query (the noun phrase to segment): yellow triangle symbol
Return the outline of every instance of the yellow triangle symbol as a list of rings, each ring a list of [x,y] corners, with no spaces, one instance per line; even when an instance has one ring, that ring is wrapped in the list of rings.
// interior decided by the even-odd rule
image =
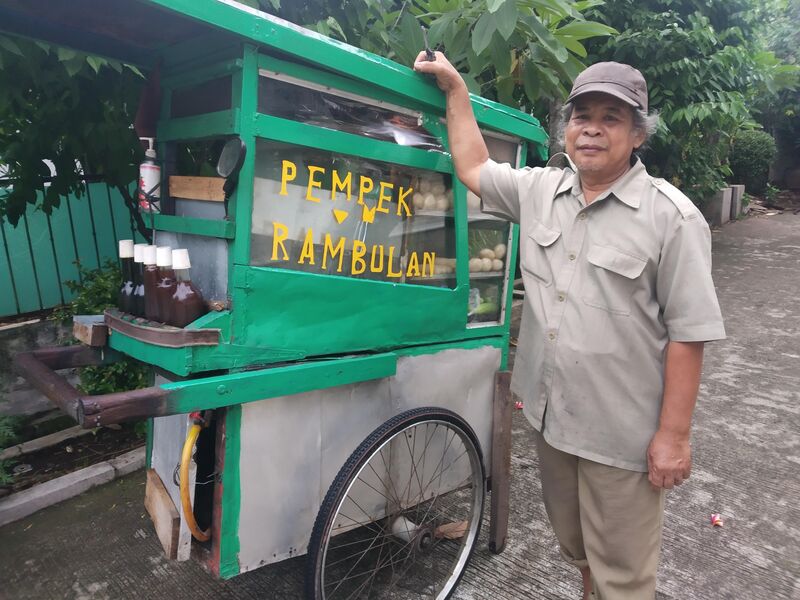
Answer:
[[[374,223],[375,214],[377,206],[370,209],[368,206],[364,205],[362,207],[362,221],[366,223]]]
[[[338,209],[333,209],[333,213],[336,220],[338,224],[340,224],[348,217],[349,213],[345,211]]]

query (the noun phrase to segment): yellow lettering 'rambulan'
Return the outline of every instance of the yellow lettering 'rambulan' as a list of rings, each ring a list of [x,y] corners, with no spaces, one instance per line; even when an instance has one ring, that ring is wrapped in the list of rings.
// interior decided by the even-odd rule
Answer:
[[[406,277],[420,277],[421,275],[419,265],[419,261],[418,257],[417,252],[412,252],[409,257],[409,260],[406,272]]]
[[[307,200],[319,203],[321,199],[312,195],[312,188],[317,188],[321,189],[322,182],[314,180],[315,174],[320,173],[324,174],[325,170],[324,168],[316,166],[308,166],[308,174],[309,172],[308,180],[306,198]]]
[[[330,234],[326,233],[325,235],[323,252],[322,265],[323,270],[327,269],[327,260],[329,255],[332,260],[338,255],[338,263],[336,271],[337,273],[341,273],[344,254],[345,242],[345,237],[340,237],[335,247],[332,241]]]
[[[366,270],[366,262],[363,257],[366,255],[367,249],[365,243],[359,240],[353,240],[353,246],[351,264],[351,274],[354,275],[363,274]]]
[[[383,201],[391,202],[391,191],[393,190],[394,184],[386,182],[381,181],[379,184],[379,193],[378,202],[376,207],[376,211],[387,214],[389,213],[388,207],[383,207]]]
[[[387,278],[402,278],[402,271],[396,271],[396,272],[392,270],[393,264],[393,257],[395,250],[395,246],[389,246],[389,251],[387,263]]]
[[[406,200],[407,197],[412,194],[414,188],[406,188],[400,187],[399,190],[397,202],[398,203],[397,212],[397,216],[401,216],[401,207],[403,208],[406,216],[409,217],[411,216],[411,212]]]
[[[374,183],[372,179],[368,177],[361,175],[359,182],[359,194],[357,203],[360,205],[364,205],[364,195],[370,192],[374,189]]]
[[[373,245],[371,253],[370,264],[370,272],[375,273],[382,273],[384,268],[384,245]],[[376,254],[380,261],[376,266]]]
[[[434,274],[435,252],[423,252],[422,276],[433,276]]]
[[[298,262],[298,264],[304,264],[307,259],[310,265],[315,265],[314,254],[313,232],[310,227],[306,234]]]
[[[348,172],[344,179],[340,179],[337,170],[332,170],[332,176],[331,199],[334,200],[337,190],[344,192],[345,190],[347,201],[351,201],[352,193],[352,173]]]
[[[288,195],[287,188],[287,183],[294,180],[296,178],[297,170],[295,163],[287,160],[283,160],[282,165],[281,184],[280,195]]]
[[[288,228],[283,224],[273,221],[273,244],[271,260],[280,260],[289,261],[289,256],[285,247],[284,242],[288,237]],[[282,258],[278,258],[278,250],[279,246],[283,256]]]

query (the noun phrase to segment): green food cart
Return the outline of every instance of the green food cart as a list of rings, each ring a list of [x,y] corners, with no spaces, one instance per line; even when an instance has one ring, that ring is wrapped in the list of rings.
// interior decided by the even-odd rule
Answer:
[[[37,350],[16,356],[16,368],[86,428],[148,418],[146,505],[169,558],[199,560],[223,579],[307,552],[308,598],[447,598],[454,589],[478,538],[486,492],[491,490],[491,548],[501,552],[507,524],[510,414],[506,361],[518,232],[516,227],[480,211],[480,202],[455,178],[444,122],[444,96],[431,80],[407,68],[229,0],[75,0],[71,2],[0,0],[0,29],[152,68],[159,63],[162,101],[155,140],[162,169],[161,213],[146,213],[156,244],[189,249],[193,278],[212,310],[182,329],[108,310],[100,322],[75,323],[82,345]],[[493,159],[522,167],[529,151],[544,159],[547,137],[535,118],[473,95],[473,108]],[[116,361],[126,355],[155,367],[153,387],[98,396],[82,396],[55,370]],[[216,157],[234,139],[239,171],[210,178],[196,157]]]

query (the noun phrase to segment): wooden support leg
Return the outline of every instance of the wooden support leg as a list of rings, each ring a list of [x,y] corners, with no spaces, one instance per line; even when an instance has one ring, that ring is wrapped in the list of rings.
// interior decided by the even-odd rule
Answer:
[[[511,373],[506,371],[496,373],[493,406],[492,446],[490,518],[489,549],[496,554],[501,553],[505,547],[508,529],[511,461],[511,450],[512,400],[510,390]]]

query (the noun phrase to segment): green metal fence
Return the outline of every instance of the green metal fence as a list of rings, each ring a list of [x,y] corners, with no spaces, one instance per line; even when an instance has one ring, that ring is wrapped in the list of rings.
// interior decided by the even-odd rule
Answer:
[[[88,269],[95,268],[109,258],[117,259],[117,240],[135,237],[139,241],[127,209],[119,192],[103,183],[89,183],[80,199],[73,196],[63,198],[60,207],[48,215],[31,207],[15,227],[0,219],[0,318],[33,312],[54,307],[69,301],[73,295],[63,282],[67,280],[80,280],[76,260]]]

